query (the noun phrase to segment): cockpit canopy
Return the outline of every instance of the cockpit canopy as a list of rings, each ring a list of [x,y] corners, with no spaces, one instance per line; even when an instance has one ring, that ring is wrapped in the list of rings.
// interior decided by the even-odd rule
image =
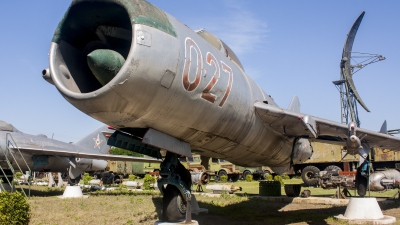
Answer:
[[[196,31],[196,33],[199,35],[213,46],[220,51],[225,52],[226,56],[230,58],[230,60],[231,60],[244,71],[244,69],[240,61],[234,52],[221,40],[217,37],[211,33],[203,29],[201,29]]]
[[[15,127],[8,123],[4,121],[1,121],[0,119],[0,131],[16,132],[19,132]]]

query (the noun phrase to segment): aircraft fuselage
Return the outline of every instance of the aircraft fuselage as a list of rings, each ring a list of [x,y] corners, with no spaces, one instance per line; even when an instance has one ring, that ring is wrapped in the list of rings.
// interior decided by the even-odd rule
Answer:
[[[237,62],[233,61],[228,48],[224,48],[220,42],[221,48],[214,47],[198,34],[171,16],[145,2],[140,1],[140,6],[135,15],[126,11],[132,7],[128,1],[122,4],[96,2],[98,7],[90,7],[83,2],[72,6],[60,23],[52,42],[50,52],[50,71],[52,79],[58,89],[69,102],[88,115],[106,124],[119,128],[152,128],[189,143],[192,150],[206,156],[222,158],[241,165],[250,166],[259,166],[266,165],[279,167],[289,165],[294,138],[288,138],[269,129],[255,113],[253,104],[257,101],[266,101],[270,104],[276,105],[273,99],[264,92],[244,71]],[[93,50],[98,46],[104,45],[120,53],[125,59],[125,63],[116,75],[104,86],[95,80],[86,62],[88,53]],[[99,21],[85,21],[85,25],[93,30],[69,26],[77,20],[93,14],[100,15]],[[159,23],[155,25],[140,22],[140,17],[135,20],[131,17],[141,13],[155,15],[153,19]],[[106,11],[102,9],[104,5],[113,10]],[[108,17],[113,19],[113,23],[106,21]],[[99,44],[99,40],[106,40]]]
[[[66,150],[78,152],[85,151],[79,146],[74,145],[51,139],[50,139],[43,135],[31,135],[20,132],[12,132],[0,131],[0,166],[3,168],[10,168],[6,161],[7,157],[13,168],[18,171],[20,170],[25,171],[31,170],[32,171],[66,172],[69,167],[71,166],[70,161],[74,163],[76,166],[84,171],[91,171],[104,170],[107,164],[106,160],[88,159],[51,155],[47,155],[39,150],[42,149],[44,150],[49,149],[57,149],[61,152]],[[29,154],[17,149],[30,148],[38,149],[36,154]]]

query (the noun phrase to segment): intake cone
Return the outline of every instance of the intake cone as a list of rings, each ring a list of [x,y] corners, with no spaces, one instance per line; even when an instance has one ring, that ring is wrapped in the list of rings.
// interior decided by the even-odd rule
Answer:
[[[115,51],[106,49],[97,49],[88,54],[87,58],[87,62],[89,67],[93,74],[97,79],[103,86],[113,79],[125,63],[125,60],[122,55]]]

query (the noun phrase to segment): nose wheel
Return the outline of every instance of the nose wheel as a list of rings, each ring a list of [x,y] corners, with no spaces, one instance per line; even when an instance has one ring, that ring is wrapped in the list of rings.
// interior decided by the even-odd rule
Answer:
[[[175,186],[171,185],[167,185],[167,187],[163,190],[164,194],[163,197],[163,207],[162,220],[165,221],[176,221],[181,219],[185,217],[186,211],[186,202],[183,197]]]
[[[188,216],[191,217],[190,207],[191,195],[191,188],[192,184],[191,175],[189,171],[180,163],[178,159],[178,155],[168,152],[164,160],[160,166],[160,178],[157,182],[159,189],[163,195],[163,204],[162,221],[169,221],[167,222],[177,221],[184,218],[186,214],[186,220],[188,220]],[[190,217],[188,221],[192,221]]]

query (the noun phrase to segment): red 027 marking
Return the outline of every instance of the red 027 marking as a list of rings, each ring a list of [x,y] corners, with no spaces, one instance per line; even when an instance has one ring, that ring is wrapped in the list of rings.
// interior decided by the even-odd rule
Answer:
[[[208,65],[213,66],[215,67],[215,71],[213,76],[210,81],[205,88],[202,93],[201,97],[208,101],[212,102],[213,103],[215,102],[216,96],[213,94],[208,92],[214,87],[218,80],[220,76],[220,68],[218,63],[216,59],[212,53],[208,52],[206,56],[206,61]]]
[[[183,86],[186,91],[192,91],[196,89],[200,83],[203,69],[203,58],[200,50],[198,46],[193,39],[187,37],[185,40],[185,59],[183,72],[182,76]],[[215,69],[214,73],[211,79],[204,89],[201,94],[201,98],[202,98],[214,104],[217,96],[209,92],[216,85],[219,80],[220,76],[221,70],[229,74],[228,83],[223,97],[221,101],[218,106],[222,107],[226,101],[231,91],[233,82],[233,72],[231,68],[227,64],[220,60],[221,66],[219,64],[217,60],[213,54],[207,51],[206,58],[206,63],[210,66],[214,67]],[[191,82],[189,78],[190,68],[193,62],[191,55],[193,49],[196,53],[196,72],[195,79]]]
[[[195,42],[190,38],[186,38],[185,43],[185,61],[183,73],[183,83],[185,90],[190,91],[194,91],[192,90],[196,89],[200,82],[203,66],[202,61],[202,57],[201,52],[199,48]],[[192,61],[191,54],[193,48],[196,52],[197,57],[196,64],[197,62],[196,71],[196,75],[194,80],[192,83],[189,79],[189,74]]]
[[[223,62],[221,60],[222,70],[228,73],[229,75],[229,79],[228,83],[227,88],[223,97],[219,105],[220,106],[222,107],[223,103],[224,104],[230,93],[233,81],[233,73],[231,68]]]

